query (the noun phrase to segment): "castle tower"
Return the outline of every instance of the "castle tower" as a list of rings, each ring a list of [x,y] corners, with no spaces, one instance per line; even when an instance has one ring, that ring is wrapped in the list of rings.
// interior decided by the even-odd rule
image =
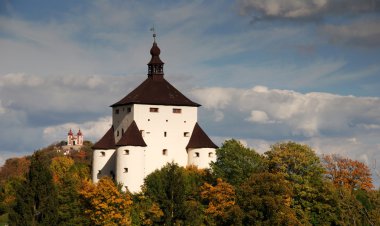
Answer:
[[[197,122],[197,110],[200,105],[187,98],[164,78],[164,64],[160,58],[160,50],[155,40],[150,51],[151,59],[148,64],[148,77],[135,89],[119,101],[112,105],[112,126],[108,131],[93,147],[94,151],[92,176],[95,183],[103,176],[115,177],[116,181],[123,184],[123,188],[133,192],[139,191],[145,177],[152,172],[173,161],[182,166],[195,165],[201,168],[208,168],[210,162],[215,160],[215,152],[216,146],[201,128]]]

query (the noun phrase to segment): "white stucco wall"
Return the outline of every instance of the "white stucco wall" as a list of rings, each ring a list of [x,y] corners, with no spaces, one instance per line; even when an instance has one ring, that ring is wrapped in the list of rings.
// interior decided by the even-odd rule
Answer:
[[[197,120],[197,107],[179,106],[147,105],[139,105],[135,104],[133,108],[133,115],[139,129],[143,131],[143,137],[147,145],[145,155],[145,175],[147,175],[155,170],[160,168],[169,162],[175,162],[182,166],[187,166],[187,158],[186,145],[188,144],[192,131]],[[158,112],[150,112],[150,108],[158,108]],[[173,109],[181,109],[181,113],[173,113]],[[163,154],[163,150],[166,150],[166,155]]]
[[[145,147],[125,146],[117,148],[116,154],[116,181],[123,185],[122,190],[125,191],[127,187],[130,192],[137,192],[141,191],[141,185],[143,184],[145,175],[144,174],[145,160],[144,155],[145,157]]]
[[[93,153],[93,157],[92,168],[93,172],[92,173],[92,179],[94,183],[98,182],[100,178],[104,176],[108,176],[112,177],[111,172],[116,173],[115,170],[115,160],[116,156],[115,151],[114,149],[100,150],[96,149]]]
[[[209,168],[209,164],[213,161],[214,163],[216,160],[216,153],[214,148],[196,148],[194,149],[188,149],[188,165],[194,165],[198,167],[199,168]]]

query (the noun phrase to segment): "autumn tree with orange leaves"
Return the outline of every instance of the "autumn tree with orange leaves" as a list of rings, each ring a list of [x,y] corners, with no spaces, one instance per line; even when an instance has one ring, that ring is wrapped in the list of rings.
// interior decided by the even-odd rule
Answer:
[[[234,187],[228,183],[223,181],[220,177],[217,180],[217,184],[214,186],[208,183],[204,183],[200,188],[201,198],[206,201],[207,205],[204,211],[206,215],[210,218],[214,220],[217,225],[229,225],[235,223],[230,221],[239,217],[237,213],[241,212],[240,209],[236,203],[236,195]]]
[[[367,165],[359,161],[348,159],[350,158],[345,158],[338,155],[323,155],[323,163],[326,170],[326,176],[332,181],[334,185],[338,186],[342,186],[349,189],[354,190],[361,189],[367,191],[371,191],[374,187],[370,171]]]
[[[92,225],[131,225],[130,208],[131,210],[132,201],[129,195],[125,193],[120,192],[115,184],[112,179],[107,177],[104,177],[96,184],[91,183],[93,182],[87,181],[84,182],[83,187],[80,192],[85,206],[85,212],[90,219]]]

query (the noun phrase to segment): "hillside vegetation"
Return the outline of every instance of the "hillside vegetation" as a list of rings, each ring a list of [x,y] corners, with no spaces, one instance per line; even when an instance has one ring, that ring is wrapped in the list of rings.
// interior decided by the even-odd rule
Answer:
[[[13,225],[380,225],[380,191],[374,189],[370,172],[365,164],[341,156],[331,155],[319,157],[309,146],[292,142],[279,143],[272,145],[270,149],[262,155],[234,140],[227,140],[217,151],[217,161],[211,164],[211,169],[205,170],[190,166],[185,168],[173,163],[169,163],[146,177],[141,192],[136,194],[121,191],[121,185],[106,177],[94,185],[90,179],[92,144],[87,141],[82,150],[66,156],[57,151],[60,145],[53,145],[37,151],[31,156],[9,159],[0,170],[0,221]]]

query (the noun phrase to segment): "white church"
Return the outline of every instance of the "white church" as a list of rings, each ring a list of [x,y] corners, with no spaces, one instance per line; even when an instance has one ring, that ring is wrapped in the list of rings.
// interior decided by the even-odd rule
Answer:
[[[119,101],[112,105],[112,126],[106,133],[93,147],[92,180],[96,183],[102,176],[110,176],[123,185],[123,189],[132,192],[139,192],[146,176],[170,162],[174,162],[181,166],[195,165],[199,168],[208,168],[211,162],[216,160],[216,146],[197,123],[197,110],[200,105],[190,100],[168,82],[164,77],[163,63],[160,58],[160,50],[154,38],[153,46],[150,51],[151,59],[148,65],[148,77],[135,89]]]

